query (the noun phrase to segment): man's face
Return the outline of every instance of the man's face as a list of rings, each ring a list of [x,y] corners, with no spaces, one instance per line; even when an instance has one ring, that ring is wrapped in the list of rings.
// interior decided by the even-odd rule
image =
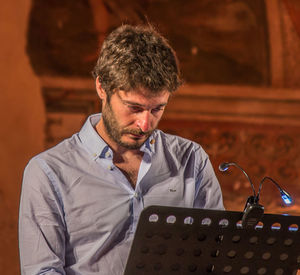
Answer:
[[[142,89],[139,90],[126,92],[124,91],[117,91],[111,96],[110,100],[105,102],[103,106],[102,115],[103,124],[107,135],[110,140],[117,145],[127,149],[139,149],[157,126],[161,118],[169,98],[170,92],[162,92],[154,96],[150,93]]]

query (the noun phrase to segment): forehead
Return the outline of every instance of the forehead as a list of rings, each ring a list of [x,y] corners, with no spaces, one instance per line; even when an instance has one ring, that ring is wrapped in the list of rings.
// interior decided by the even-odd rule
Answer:
[[[139,89],[135,90],[125,91],[121,90],[117,91],[116,94],[121,100],[130,103],[134,103],[142,105],[156,105],[165,104],[167,103],[170,96],[170,92],[166,91],[164,91],[156,93],[149,92],[148,90],[142,89]]]

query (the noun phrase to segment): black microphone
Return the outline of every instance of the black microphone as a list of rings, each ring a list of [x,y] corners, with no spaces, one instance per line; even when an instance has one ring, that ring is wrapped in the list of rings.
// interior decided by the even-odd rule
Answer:
[[[234,166],[241,170],[244,174],[249,182],[253,191],[253,195],[248,197],[243,212],[242,223],[242,227],[245,228],[252,228],[257,225],[264,213],[264,208],[262,205],[258,204],[259,198],[256,194],[254,186],[250,178],[243,168],[236,163],[234,162],[224,162],[219,165],[219,169],[222,173],[223,172],[227,171],[230,166]]]

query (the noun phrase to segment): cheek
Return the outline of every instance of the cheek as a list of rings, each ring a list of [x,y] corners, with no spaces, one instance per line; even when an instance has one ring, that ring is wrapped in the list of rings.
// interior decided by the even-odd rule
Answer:
[[[120,121],[120,125],[121,125],[126,128],[126,127],[130,127],[136,125],[137,118],[134,115],[126,113],[122,113],[124,114],[119,114]]]
[[[156,128],[158,124],[162,117],[163,113],[162,113],[158,115],[153,117],[152,122],[151,120],[151,124],[152,128]]]

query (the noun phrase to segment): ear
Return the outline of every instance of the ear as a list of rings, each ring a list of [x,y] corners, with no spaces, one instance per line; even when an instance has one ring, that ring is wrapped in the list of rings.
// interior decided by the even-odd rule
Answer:
[[[102,101],[106,101],[107,95],[105,91],[103,89],[99,80],[99,75],[96,79],[96,90],[98,95]]]

